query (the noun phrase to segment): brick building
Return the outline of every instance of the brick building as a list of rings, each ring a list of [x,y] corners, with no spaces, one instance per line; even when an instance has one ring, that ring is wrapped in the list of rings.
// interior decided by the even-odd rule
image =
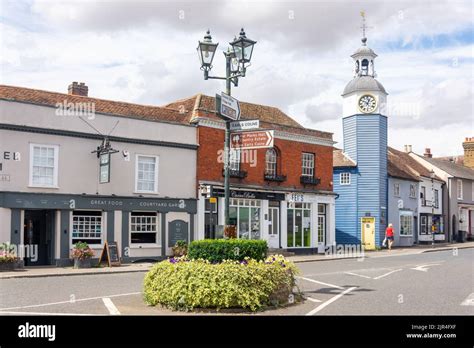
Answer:
[[[271,248],[280,248],[306,252],[323,252],[325,246],[333,243],[335,239],[335,197],[332,186],[332,157],[333,145],[332,134],[305,128],[277,108],[241,102],[241,119],[258,119],[260,123],[260,130],[275,130],[274,148],[231,152],[231,185],[230,218],[237,227],[238,238],[266,239]],[[197,141],[199,145],[197,160],[197,187],[210,189],[210,199],[198,194],[197,238],[221,238],[223,234],[224,216],[224,159],[223,152],[225,129],[225,123],[215,114],[215,98],[203,95],[197,95],[166,105],[166,108],[180,110],[189,123],[197,125]]]

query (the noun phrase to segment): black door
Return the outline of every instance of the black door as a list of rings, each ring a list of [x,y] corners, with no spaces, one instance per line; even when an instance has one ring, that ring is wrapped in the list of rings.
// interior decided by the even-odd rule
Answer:
[[[24,241],[25,247],[24,258],[26,266],[44,265],[48,265],[52,264],[54,250],[52,241],[53,237],[54,215],[54,211],[50,210],[25,210],[24,229]]]

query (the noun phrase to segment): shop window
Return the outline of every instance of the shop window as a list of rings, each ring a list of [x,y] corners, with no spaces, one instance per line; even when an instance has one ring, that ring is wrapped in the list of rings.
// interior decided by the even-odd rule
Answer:
[[[400,214],[400,235],[403,236],[412,236],[413,234],[413,216],[411,215],[402,214],[401,216]]]
[[[301,203],[289,202],[287,212],[287,247],[310,247],[311,243],[311,203]]]
[[[58,157],[59,147],[55,145],[48,145],[30,144],[30,179],[29,177],[30,186],[41,187],[58,187]]]
[[[260,239],[261,235],[261,226],[260,222],[261,208],[261,200],[243,199],[231,199],[230,202],[229,216],[231,224],[237,226],[237,232],[238,238],[247,239]]]
[[[75,244],[79,242],[85,242],[91,245],[98,244],[102,244],[102,235],[103,225],[102,227],[103,220],[101,211],[73,211],[72,228],[72,244]]]
[[[158,231],[158,222],[157,213],[153,212],[132,212],[130,218],[130,239],[131,245],[138,244],[143,244],[147,245],[154,244],[161,244],[160,237]]]

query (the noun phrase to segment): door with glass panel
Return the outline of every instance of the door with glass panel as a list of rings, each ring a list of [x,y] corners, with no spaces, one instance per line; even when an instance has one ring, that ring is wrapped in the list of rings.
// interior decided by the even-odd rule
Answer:
[[[311,246],[311,203],[299,203],[289,202],[287,212],[287,248],[307,247]]]
[[[268,244],[270,248],[278,248],[280,247],[279,242],[279,230],[280,226],[279,221],[279,208],[277,207],[270,207],[269,210],[269,220],[268,233],[269,237],[268,240]]]
[[[326,204],[318,204],[318,253],[324,253],[325,249],[326,235]]]

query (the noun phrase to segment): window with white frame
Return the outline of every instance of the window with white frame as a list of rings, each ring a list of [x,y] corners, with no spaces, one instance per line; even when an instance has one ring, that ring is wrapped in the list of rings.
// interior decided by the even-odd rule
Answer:
[[[400,184],[398,183],[394,183],[394,188],[393,186],[394,192],[394,196],[395,196],[399,197],[400,195]]]
[[[416,198],[416,185],[414,184],[410,184],[410,198]]]
[[[413,233],[413,215],[409,214],[401,214],[400,217],[400,235],[403,236],[411,236]]]
[[[43,187],[58,187],[58,159],[59,147],[56,145],[52,145],[30,144],[30,186]]]
[[[158,156],[136,155],[136,192],[151,193],[158,193]]]
[[[463,198],[463,183],[461,179],[458,179],[457,182],[457,198],[458,200],[462,200]]]
[[[420,192],[421,204],[422,206],[426,206],[426,188],[425,186],[421,186]]]
[[[348,172],[342,172],[344,173],[340,173],[340,185],[350,185],[351,181],[351,174]]]
[[[230,170],[237,171],[241,170],[240,169],[241,157],[241,150],[239,149],[231,149],[229,155],[229,166]]]
[[[79,242],[85,242],[89,244],[102,244],[103,216],[102,211],[74,211],[72,219],[72,244],[75,244]]]
[[[271,148],[266,151],[266,163],[265,174],[269,175],[274,176],[277,174],[277,153],[275,149]]]
[[[420,234],[427,234],[428,232],[428,217],[425,215],[421,215],[420,218]]]
[[[260,222],[261,206],[261,201],[252,199],[230,199],[229,217],[231,225],[237,226],[237,236],[241,239],[260,239],[261,235],[261,226]]]
[[[144,244],[148,245],[152,244],[161,245],[161,240],[158,225],[158,218],[156,212],[132,212],[130,216],[130,239],[131,245],[140,245]]]
[[[435,189],[434,192],[434,206],[435,208],[439,208],[439,191]]]
[[[303,151],[302,156],[302,176],[314,177],[314,167],[315,165],[314,154],[310,153],[304,153]]]

